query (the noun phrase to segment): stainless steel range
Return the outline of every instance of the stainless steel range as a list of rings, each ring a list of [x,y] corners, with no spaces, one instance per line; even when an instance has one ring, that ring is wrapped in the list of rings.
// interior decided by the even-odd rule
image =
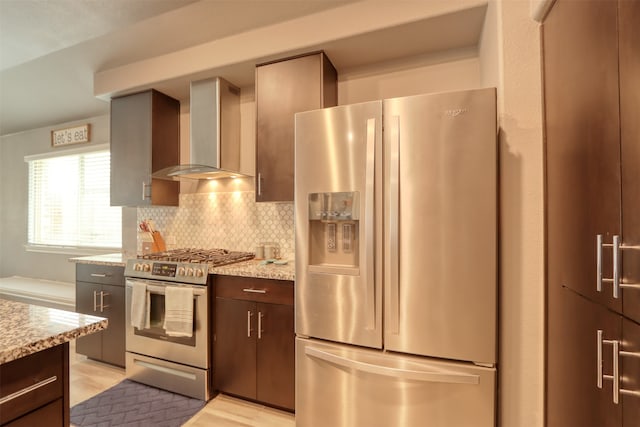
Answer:
[[[228,251],[223,249],[181,249],[158,253],[148,254],[138,258],[128,260],[125,270],[126,286],[126,375],[129,379],[160,388],[204,400],[211,399],[211,365],[212,343],[210,325],[212,301],[208,271],[209,266],[219,266],[254,258],[254,253]],[[167,326],[167,307],[175,303],[166,300],[166,294],[175,295],[177,289],[181,296],[187,295],[187,302],[191,296],[193,301],[191,317],[181,320],[187,323],[187,330],[175,335]]]

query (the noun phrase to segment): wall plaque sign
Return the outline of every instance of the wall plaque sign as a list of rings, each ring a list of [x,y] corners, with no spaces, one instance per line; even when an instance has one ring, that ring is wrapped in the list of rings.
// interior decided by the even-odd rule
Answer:
[[[51,131],[51,143],[52,147],[56,147],[73,144],[90,142],[90,127],[89,123],[84,125],[64,129],[54,130]]]

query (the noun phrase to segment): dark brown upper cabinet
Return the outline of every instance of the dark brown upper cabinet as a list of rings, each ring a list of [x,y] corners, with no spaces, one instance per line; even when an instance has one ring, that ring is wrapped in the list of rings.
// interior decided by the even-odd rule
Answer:
[[[323,51],[258,65],[256,69],[256,115],[257,121],[256,132],[256,202],[272,202],[293,201],[294,187],[294,113],[337,105],[337,72]]]
[[[156,179],[152,178],[152,173],[164,168],[179,164],[180,148],[180,129],[179,125],[180,105],[179,101],[155,90],[150,90],[111,99],[111,206],[144,206],[155,205],[178,206],[179,182]]]

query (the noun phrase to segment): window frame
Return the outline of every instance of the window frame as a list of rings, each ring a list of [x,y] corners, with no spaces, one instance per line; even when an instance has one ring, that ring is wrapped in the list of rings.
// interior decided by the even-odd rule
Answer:
[[[31,226],[31,200],[32,196],[31,191],[32,187],[30,166],[30,162],[34,161],[52,159],[57,157],[74,156],[85,154],[89,154],[102,151],[108,151],[110,147],[108,143],[105,143],[56,151],[50,151],[45,153],[25,156],[24,160],[27,165],[27,224],[25,250],[29,252],[51,253],[73,255],[95,255],[118,252],[122,251],[123,244],[122,240],[122,209],[120,208],[120,217],[121,229],[120,246],[100,247],[102,246],[83,246],[65,245],[45,244],[29,242],[30,236],[29,229]]]

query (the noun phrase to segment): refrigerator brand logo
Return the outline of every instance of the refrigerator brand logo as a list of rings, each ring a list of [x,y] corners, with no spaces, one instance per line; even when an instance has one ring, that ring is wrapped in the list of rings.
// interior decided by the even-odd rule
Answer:
[[[468,109],[464,108],[460,108],[458,109],[449,109],[444,111],[446,115],[450,116],[451,117],[455,117],[465,113],[468,112]]]

